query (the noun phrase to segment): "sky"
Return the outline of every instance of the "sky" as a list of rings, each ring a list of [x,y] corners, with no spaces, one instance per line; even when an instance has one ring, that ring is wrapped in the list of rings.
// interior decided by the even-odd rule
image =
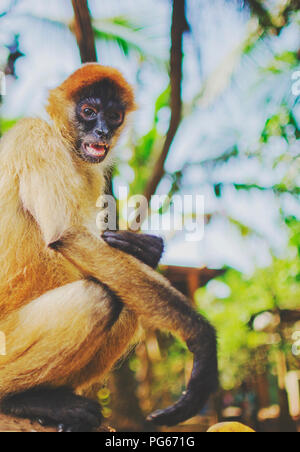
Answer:
[[[189,0],[187,14],[193,33],[184,38],[184,73],[183,96],[186,106],[206,87],[206,94],[192,114],[186,117],[178,133],[166,163],[167,171],[173,172],[188,164],[183,180],[182,194],[204,194],[207,213],[217,213],[210,225],[205,228],[204,239],[198,243],[187,243],[184,239],[184,234],[168,235],[168,244],[163,263],[176,265],[220,267],[227,265],[251,274],[255,267],[268,265],[271,261],[270,247],[278,255],[286,249],[287,236],[280,219],[278,201],[271,192],[236,192],[228,186],[222,198],[217,199],[212,192],[211,183],[217,180],[256,183],[266,186],[280,180],[286,168],[282,167],[271,171],[267,161],[263,166],[253,159],[241,158],[213,171],[202,162],[220,154],[236,144],[246,152],[256,146],[262,126],[268,116],[277,106],[291,83],[289,74],[284,74],[281,85],[273,78],[260,73],[260,68],[270,62],[274,52],[297,49],[299,30],[289,29],[278,39],[261,44],[254,56],[240,60],[241,44],[249,34],[249,28],[255,27],[246,9],[242,12],[235,1],[227,2],[220,0]],[[16,67],[19,77],[18,81],[8,81],[8,92],[2,108],[2,115],[6,117],[17,117],[42,114],[48,90],[58,84],[80,65],[80,59],[75,40],[71,32],[58,22],[68,24],[72,16],[71,2],[67,0],[52,0],[48,2],[38,2],[34,0],[21,0],[14,12],[1,20],[0,35],[0,63],[6,57],[4,45],[16,32],[21,34],[20,45],[27,58],[19,59]],[[94,17],[104,20],[109,17],[125,15],[144,27],[142,35],[137,37],[139,43],[153,58],[162,62],[167,60],[170,43],[169,33],[171,20],[169,2],[165,0],[101,0],[90,0],[90,8]],[[150,60],[144,64],[134,55],[129,59],[111,44],[100,43],[97,48],[101,63],[118,67],[132,83],[136,84],[138,75],[137,97],[139,110],[133,119],[141,134],[148,132],[153,116],[154,100],[168,86],[168,77]],[[257,237],[242,238],[238,228],[224,218],[224,212],[258,231]],[[125,158],[117,184],[128,184],[132,175]],[[300,218],[300,206],[287,196],[285,208]],[[272,152],[281,152],[285,143],[278,139],[272,143]],[[163,132],[167,130],[169,116],[167,111],[161,118],[160,127]],[[169,181],[164,179],[157,193],[164,193],[168,187]],[[6,8],[8,1],[1,0],[0,12]],[[44,17],[51,19],[51,24],[36,19]],[[268,106],[262,105],[266,96],[270,99]],[[255,95],[251,96],[248,91],[255,88]]]

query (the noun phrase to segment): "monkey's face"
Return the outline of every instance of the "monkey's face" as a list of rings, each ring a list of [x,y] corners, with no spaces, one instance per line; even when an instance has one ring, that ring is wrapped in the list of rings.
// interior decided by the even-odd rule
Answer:
[[[89,89],[79,100],[76,106],[76,128],[78,132],[77,151],[82,159],[90,163],[94,163],[99,164],[105,160],[122,125],[123,125],[125,117],[125,107],[118,95],[117,91],[111,83],[105,81],[97,86]]]

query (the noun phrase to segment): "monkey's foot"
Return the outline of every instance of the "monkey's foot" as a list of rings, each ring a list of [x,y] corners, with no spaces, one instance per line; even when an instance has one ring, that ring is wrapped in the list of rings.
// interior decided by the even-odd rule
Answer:
[[[95,430],[101,425],[102,417],[100,407],[98,403],[92,400],[76,395],[68,388],[37,388],[25,392],[8,396],[1,403],[1,411],[5,414],[37,421],[43,425],[56,426],[59,432],[89,432]]]
[[[107,231],[103,233],[102,237],[111,247],[116,248],[124,252],[133,256],[147,265],[153,268],[157,267],[164,251],[164,243],[162,238],[146,234],[139,234],[128,231],[121,231],[117,232]]]

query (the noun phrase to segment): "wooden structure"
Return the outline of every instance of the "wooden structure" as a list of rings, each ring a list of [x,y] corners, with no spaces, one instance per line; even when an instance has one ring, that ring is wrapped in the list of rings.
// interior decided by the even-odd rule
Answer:
[[[193,300],[195,293],[200,287],[204,287],[209,281],[215,278],[224,274],[226,270],[220,269],[210,269],[205,267],[201,268],[189,267],[165,266],[161,266],[161,269],[165,277],[170,281],[172,285],[188,297]]]

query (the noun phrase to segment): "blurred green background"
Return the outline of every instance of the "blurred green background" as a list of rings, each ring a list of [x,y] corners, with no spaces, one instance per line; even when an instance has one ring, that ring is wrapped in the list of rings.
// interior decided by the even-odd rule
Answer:
[[[300,16],[298,0],[125,0],[90,0],[89,4],[99,62],[120,68],[135,87],[139,108],[121,142],[112,178],[112,191],[117,198],[120,187],[127,187],[130,194],[145,194],[148,199],[155,194],[205,195],[205,235],[200,243],[188,243],[184,234],[174,230],[164,232],[167,246],[161,269],[175,285],[193,300],[194,305],[210,319],[218,330],[221,389],[199,416],[174,430],[201,431],[220,420],[240,420],[262,431],[296,431],[300,418],[300,182],[299,172],[300,166]],[[0,68],[6,75],[7,93],[1,97],[1,135],[24,115],[42,114],[48,90],[59,83],[80,65],[80,55],[75,35],[76,27],[71,0],[39,2],[31,0],[0,0]],[[118,367],[107,385],[96,390],[109,423],[119,430],[146,430],[145,413],[174,401],[182,391],[191,369],[191,357],[182,344],[167,335],[147,330],[141,343]],[[172,202],[156,210],[162,217],[172,210]],[[194,221],[195,213],[192,208],[184,214],[186,221]]]

